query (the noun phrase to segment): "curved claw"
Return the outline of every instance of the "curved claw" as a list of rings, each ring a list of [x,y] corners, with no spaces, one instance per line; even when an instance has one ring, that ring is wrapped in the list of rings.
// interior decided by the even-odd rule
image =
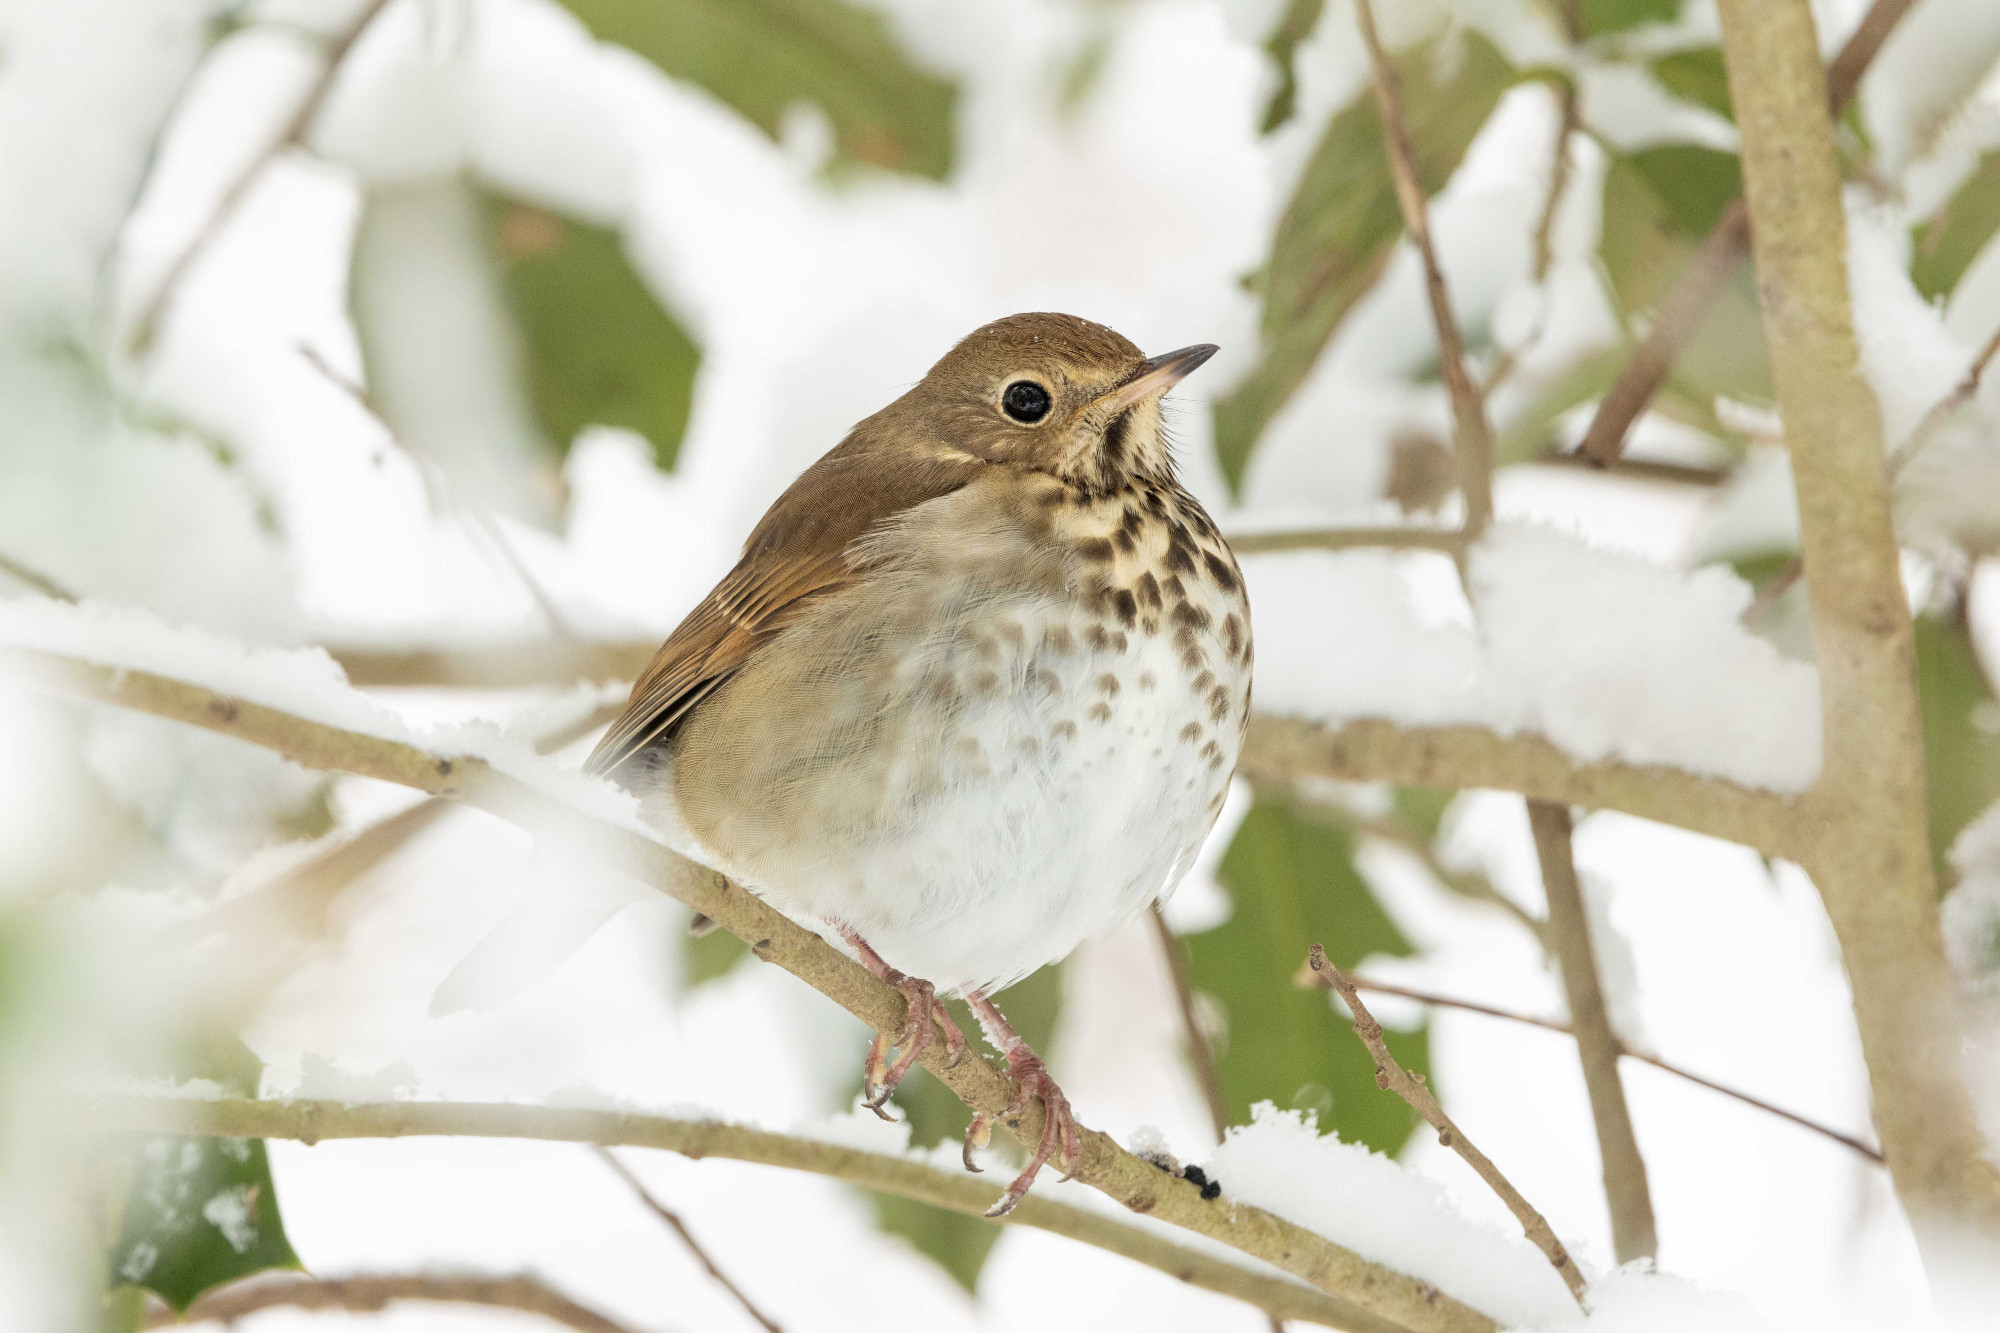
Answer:
[[[1066,1097],[1037,1056],[1022,1043],[1007,1050],[1007,1059],[1020,1091],[999,1118],[1011,1117],[1024,1108],[1032,1097],[1040,1097],[1044,1108],[1044,1127],[1028,1164],[1006,1189],[1001,1197],[984,1215],[994,1219],[1010,1213],[1025,1196],[1043,1166],[1055,1159],[1067,1180],[1080,1160],[1080,1144],[1073,1116]]]

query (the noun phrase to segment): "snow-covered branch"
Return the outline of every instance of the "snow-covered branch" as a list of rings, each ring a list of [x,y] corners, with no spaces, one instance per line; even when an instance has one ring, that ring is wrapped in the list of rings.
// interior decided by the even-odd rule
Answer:
[[[304,765],[392,781],[484,809],[666,892],[745,941],[760,958],[785,968],[878,1031],[901,1030],[905,999],[820,938],[715,872],[658,843],[627,817],[629,806],[608,800],[610,789],[529,761],[510,773],[480,755],[438,755],[414,743],[316,720],[167,676],[84,660],[81,656],[23,648],[5,652],[0,664],[36,689],[143,711],[260,744]],[[1204,1199],[1198,1187],[1165,1174],[1100,1132],[1080,1128],[1081,1152],[1072,1176],[1132,1209],[1195,1232],[1270,1263],[1377,1317],[1422,1333],[1488,1330],[1493,1321],[1422,1282],[1369,1260],[1272,1214],[1234,1201]],[[972,1109],[998,1113],[1011,1104],[1016,1091],[1009,1077],[984,1059],[967,1059],[948,1069],[941,1039],[926,1048],[922,1063]],[[1040,1106],[1034,1102],[1000,1122],[1022,1142],[1035,1142],[1043,1128]],[[594,791],[606,812],[594,815],[563,798],[590,799]],[[529,773],[564,793],[559,797],[519,775]],[[172,650],[184,653],[190,645],[174,639]],[[975,1182],[987,1206],[991,1190]]]
[[[487,1103],[418,1102],[355,1104],[324,1101],[229,1100],[121,1095],[94,1100],[89,1114],[109,1130],[305,1140],[424,1136],[499,1137],[659,1149],[694,1159],[725,1158],[821,1175],[977,1217],[990,1206],[992,1189],[980,1179],[905,1156],[893,1156],[734,1124],[600,1110]],[[1102,1213],[1030,1194],[1001,1223],[1052,1232],[1120,1255],[1204,1288],[1243,1300],[1278,1316],[1356,1330],[1407,1328],[1492,1329],[1492,1323],[1432,1291],[1438,1317],[1425,1321],[1379,1318],[1347,1300],[1177,1244],[1154,1232]],[[1150,1165],[1139,1164],[1161,1182],[1199,1192]],[[1242,1207],[1219,1202],[1217,1210]]]

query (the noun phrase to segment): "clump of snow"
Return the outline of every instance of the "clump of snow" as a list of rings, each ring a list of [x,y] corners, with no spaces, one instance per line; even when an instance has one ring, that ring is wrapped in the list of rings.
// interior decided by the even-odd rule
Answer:
[[[202,1078],[179,1080],[168,1078],[142,1078],[114,1075],[93,1082],[90,1092],[95,1095],[162,1098],[207,1101],[218,1101],[231,1099],[239,1095],[213,1080]]]
[[[1370,551],[1255,556],[1244,562],[1254,606],[1284,611],[1258,620],[1258,702],[1271,711],[1333,722],[1381,716],[1407,725],[1477,724],[1504,734],[1539,733],[1579,760],[1663,764],[1782,792],[1803,791],[1817,776],[1821,761],[1819,688],[1815,669],[1787,658],[1739,623],[1753,593],[1728,569],[1675,570],[1605,551],[1549,530],[1501,525],[1469,553],[1474,624],[1428,624],[1407,590],[1398,554]]]
[[[1574,1320],[1575,1309],[1565,1285],[1543,1255],[1522,1236],[1509,1237],[1467,1218],[1453,1207],[1440,1187],[1366,1147],[1319,1134],[1312,1113],[1281,1111],[1267,1101],[1253,1108],[1251,1125],[1232,1127],[1205,1167],[1210,1178],[1221,1182],[1226,1196],[1261,1207],[1372,1260],[1431,1283],[1447,1294],[1510,1325],[1557,1325]]]
[[[201,1211],[203,1218],[218,1229],[235,1252],[244,1255],[257,1240],[258,1230],[255,1213],[255,1206],[258,1187],[250,1184],[238,1184],[219,1191],[205,1202]]]
[[[1586,1299],[1590,1318],[1582,1325],[1593,1333],[1683,1333],[1697,1329],[1707,1333],[1774,1333],[1775,1322],[1737,1295],[1702,1290],[1685,1280],[1651,1271],[1645,1262],[1637,1262],[1592,1281]],[[1579,1327],[1573,1311],[1567,1318],[1539,1321],[1521,1329],[1517,1333],[1547,1333]]]
[[[279,1094],[286,1099],[333,1101],[354,1104],[390,1102],[410,1099],[419,1089],[419,1077],[407,1061],[397,1060],[370,1071],[354,1068],[336,1059],[307,1052],[301,1055],[295,1080]],[[272,1089],[267,1086],[265,1096],[273,1095]]]
[[[86,603],[69,604],[34,595],[0,600],[0,645],[65,655],[103,666],[140,670],[199,684],[213,691],[297,714],[321,723],[413,744],[411,731],[391,712],[350,687],[340,666],[321,648],[257,648],[202,630],[170,625],[147,611]]]
[[[1604,876],[1584,871],[1579,875],[1591,943],[1609,1019],[1616,1034],[1629,1044],[1641,1047],[1649,1046],[1642,1018],[1636,954],[1631,942],[1617,927],[1612,916],[1616,885]]]

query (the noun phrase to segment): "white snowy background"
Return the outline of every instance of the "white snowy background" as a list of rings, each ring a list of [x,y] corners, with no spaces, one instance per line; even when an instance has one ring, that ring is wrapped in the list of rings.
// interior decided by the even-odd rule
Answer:
[[[661,637],[729,564],[744,532],[791,477],[976,324],[1021,309],[1063,309],[1111,324],[1151,351],[1211,340],[1224,350],[1175,396],[1182,470],[1229,529],[1385,521],[1389,439],[1404,425],[1447,426],[1442,390],[1411,375],[1433,352],[1414,256],[1403,249],[1263,441],[1236,505],[1212,460],[1206,404],[1252,364],[1258,311],[1243,287],[1325,117],[1365,75],[1347,6],[1336,2],[1300,56],[1300,115],[1260,137],[1275,3],[878,0],[907,52],[961,85],[957,165],[945,184],[873,174],[826,184],[827,126],[802,109],[776,143],[708,95],[590,38],[552,0],[397,0],[357,50],[305,154],[274,161],[183,283],[153,352],[103,365],[43,354],[52,343],[132,317],[245,162],[274,136],[315,65],[286,22],[337,27],[335,0],[277,0],[202,60],[208,0],[10,0],[0,11],[0,525],[5,552],[92,599],[156,616],[81,618],[24,597],[0,603],[5,638],[224,682],[310,712],[362,707],[307,657],[252,663],[158,627],[189,626],[252,645],[485,643],[547,632],[529,588],[474,525],[433,508],[416,465],[313,359],[360,378],[346,270],[364,186],[468,171],[623,230],[632,258],[702,345],[694,414],[673,473],[657,473],[635,436],[599,429],[575,443],[552,527],[501,518],[510,545],[576,629],[609,638]],[[1471,561],[1478,622],[1441,556],[1361,552],[1252,558],[1261,709],[1535,731],[1577,755],[1673,764],[1789,792],[1818,770],[1818,694],[1811,666],[1737,625],[1750,589],[1712,559],[1793,530],[1781,455],[1751,464],[1721,491],[1518,466],[1498,479],[1499,530]],[[273,1095],[624,1103],[834,1134],[868,1034],[784,972],[752,963],[678,1001],[678,906],[636,899],[576,949],[437,1005],[439,986],[496,926],[571,872],[533,856],[527,835],[477,812],[456,812],[341,901],[326,940],[262,960],[268,994],[246,1032]],[[61,1328],[72,1271],[42,1222],[60,1184],[38,1147],[58,1112],[37,1093],[77,1075],[74,1038],[156,976],[160,924],[257,885],[295,854],[273,830],[323,796],[312,775],[200,734],[0,691],[0,886],[24,904],[65,888],[59,920],[35,945],[60,997],[6,1052],[0,1327]],[[1834,938],[1805,877],[1745,849],[1614,814],[1583,821],[1576,854],[1621,947],[1601,947],[1627,1036],[1709,1076],[1867,1138],[1867,1085]],[[1912,1327],[1930,1308],[1908,1226],[1881,1170],[1822,1138],[1631,1063],[1624,1072],[1659,1218],[1661,1275],[1608,1281],[1594,1323],[1607,1329]],[[1496,1200],[1426,1133],[1392,1166],[1271,1117],[1217,1149],[1182,1063],[1169,981],[1142,921],[1077,956],[1051,1061],[1084,1121],[1126,1140],[1147,1125],[1228,1187],[1527,1327],[1576,1317]],[[510,1142],[420,1140],[270,1145],[288,1234],[313,1273],[528,1269],[639,1330],[733,1330],[754,1325],[584,1147]],[[1063,1239],[1007,1229],[970,1297],[926,1258],[876,1230],[865,1198],[841,1185],[774,1169],[637,1152],[626,1158],[785,1329],[1263,1329],[1261,1313]],[[2000,131],[1999,98],[1930,133],[1925,92],[1955,47],[1990,64],[2000,36],[1985,4],[1925,0],[1865,91],[1871,131],[1905,198],[1853,201],[1857,317],[1892,441],[1952,385],[2000,317],[2000,254],[1989,253],[1942,310],[1916,296],[1898,246]],[[1529,282],[1529,235],[1544,192],[1555,101],[1535,84],[1512,90],[1434,209],[1460,312],[1504,332],[1547,321],[1518,385],[1612,329],[1593,263],[1601,151],[1579,139],[1546,299]],[[1447,1010],[1431,1018],[1433,1080],[1454,1115],[1598,1273],[1612,1266],[1595,1140],[1573,1046],[1560,1037]],[[1562,990],[1517,925],[1445,893],[1403,855],[1373,848],[1370,879],[1417,955],[1369,965],[1382,978],[1553,1016]],[[1541,891],[1519,798],[1473,793],[1453,811],[1448,850],[1532,909]],[[1612,142],[1729,142],[1729,125],[1636,80],[1585,82],[1586,117]],[[1973,440],[1903,512],[1912,548],[2000,519],[2000,472]],[[1991,817],[1960,848],[1966,878],[1947,915],[1969,972],[2000,917],[2000,835]],[[527,1316],[407,1304],[373,1316],[268,1312],[246,1329],[529,1329]],[[495,372],[448,334],[480,297],[444,264],[409,278],[438,321],[425,335],[469,404]],[[526,719],[542,696],[387,692],[373,728]],[[1524,3],[1465,0],[1447,7],[1527,64],[1549,36]],[[1061,65],[1099,26],[1111,36],[1099,84],[1071,111],[1052,92]],[[1171,912],[1192,926],[1228,912],[1212,873],[1240,800]],[[324,794],[343,827],[408,802],[388,786],[341,779]],[[1992,663],[2000,649],[2000,577],[1971,571],[1972,621]],[[1701,463],[1705,443],[1649,421],[1638,453]],[[1380,4],[1394,41],[1437,22],[1436,5]],[[1816,4],[1831,47],[1863,6]],[[2000,1130],[1999,1060],[1979,1088],[1990,1130]],[[1676,40],[1714,31],[1713,6],[1694,2]],[[505,405],[474,424],[506,439]]]

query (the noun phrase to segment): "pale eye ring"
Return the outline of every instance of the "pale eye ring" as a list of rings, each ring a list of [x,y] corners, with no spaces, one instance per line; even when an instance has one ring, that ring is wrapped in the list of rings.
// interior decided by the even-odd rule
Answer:
[[[1001,401],[1003,410],[1011,419],[1024,424],[1034,424],[1047,415],[1052,401],[1047,389],[1036,381],[1024,379],[1011,382],[1003,392]]]

